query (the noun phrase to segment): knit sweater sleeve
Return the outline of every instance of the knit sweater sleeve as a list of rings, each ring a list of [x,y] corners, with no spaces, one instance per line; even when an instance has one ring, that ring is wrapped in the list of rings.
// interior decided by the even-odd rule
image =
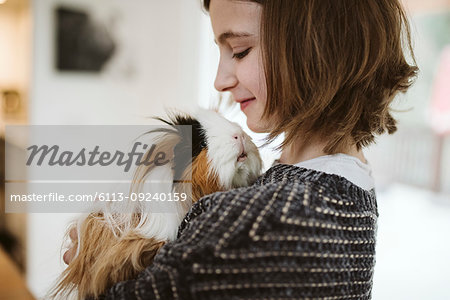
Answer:
[[[319,181],[291,180],[287,177],[270,182],[261,181],[250,187],[215,193],[202,198],[192,208],[181,225],[178,239],[163,246],[152,264],[135,279],[118,283],[107,292],[106,299],[253,299],[313,297],[328,299],[370,299],[374,261],[376,218],[376,207],[362,190],[338,186],[325,174]]]

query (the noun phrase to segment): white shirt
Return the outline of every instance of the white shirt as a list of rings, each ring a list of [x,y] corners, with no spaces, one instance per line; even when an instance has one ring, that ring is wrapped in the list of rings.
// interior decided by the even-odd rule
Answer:
[[[330,174],[335,174],[343,177],[358,186],[366,190],[369,190],[375,187],[374,179],[373,179],[371,166],[362,162],[356,157],[341,153],[336,154],[327,155],[300,162],[293,165],[301,167],[315,170]]]

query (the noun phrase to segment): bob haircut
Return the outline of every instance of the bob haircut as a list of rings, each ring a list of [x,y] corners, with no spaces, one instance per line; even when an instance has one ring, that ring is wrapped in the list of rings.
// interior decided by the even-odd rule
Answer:
[[[262,4],[262,13],[260,30],[264,70],[266,75],[267,101],[262,118],[273,117],[278,120],[267,138],[267,143],[274,140],[281,133],[285,132],[285,139],[279,148],[290,145],[300,133],[307,140],[317,135],[328,141],[324,149],[325,154],[339,153],[349,145],[356,144],[358,150],[374,142],[376,134],[387,132],[391,134],[397,130],[396,121],[391,114],[390,104],[398,92],[406,92],[418,72],[412,47],[408,20],[399,0],[230,0],[231,1],[250,1]],[[408,51],[413,64],[408,64],[403,48]],[[210,0],[203,0],[204,10],[209,11]]]

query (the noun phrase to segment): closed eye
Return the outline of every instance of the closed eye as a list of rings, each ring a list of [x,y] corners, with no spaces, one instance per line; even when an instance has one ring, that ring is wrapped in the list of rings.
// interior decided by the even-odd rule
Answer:
[[[232,54],[234,55],[231,57],[239,60],[243,58],[250,52],[251,48],[251,47],[239,53]]]

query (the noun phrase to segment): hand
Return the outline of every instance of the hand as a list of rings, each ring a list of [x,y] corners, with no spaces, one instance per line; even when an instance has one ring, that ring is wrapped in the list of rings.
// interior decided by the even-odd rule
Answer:
[[[69,231],[69,236],[71,240],[71,244],[69,249],[65,252],[63,256],[63,260],[67,265],[71,262],[75,255],[77,250],[77,246],[78,236],[77,229],[78,228],[74,227]]]

